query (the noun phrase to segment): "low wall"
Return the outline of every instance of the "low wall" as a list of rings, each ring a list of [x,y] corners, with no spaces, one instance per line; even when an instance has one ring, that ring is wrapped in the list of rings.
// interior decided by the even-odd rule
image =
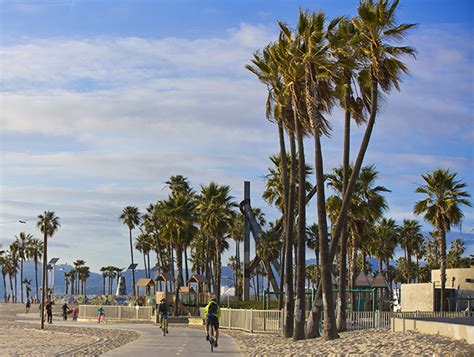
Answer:
[[[402,311],[434,311],[435,297],[434,299],[435,290],[434,283],[418,283],[414,284],[401,284],[401,305]]]
[[[436,334],[441,335],[459,340],[464,340],[470,344],[474,344],[474,322],[472,317],[468,317],[464,318],[455,318],[457,319],[441,318],[415,319],[397,318],[392,318],[391,324],[392,332],[400,331],[404,332],[409,331],[415,331],[428,334]]]

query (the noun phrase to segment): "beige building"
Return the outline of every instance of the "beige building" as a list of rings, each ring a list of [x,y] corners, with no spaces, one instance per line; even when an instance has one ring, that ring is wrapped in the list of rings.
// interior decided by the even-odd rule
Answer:
[[[440,270],[431,270],[431,283],[401,284],[401,307],[402,311],[438,311],[440,304],[440,289],[441,285]],[[474,298],[474,265],[469,268],[449,269],[446,270],[447,279],[446,282],[446,290],[448,301],[448,307],[450,310],[463,309],[467,306],[467,301],[458,301],[454,298],[465,298],[469,297]]]

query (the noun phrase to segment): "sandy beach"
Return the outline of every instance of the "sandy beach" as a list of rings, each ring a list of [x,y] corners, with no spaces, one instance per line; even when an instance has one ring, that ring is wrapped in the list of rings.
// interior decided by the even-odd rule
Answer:
[[[242,353],[249,356],[354,356],[474,356],[474,346],[461,341],[454,340],[441,336],[431,335],[412,332],[408,333],[395,332],[386,329],[382,330],[370,330],[341,333],[339,339],[331,341],[325,341],[321,338],[294,342],[290,339],[285,339],[276,335],[251,334],[233,330],[223,330],[224,333],[234,337]]]
[[[24,312],[24,306],[19,304],[0,304],[0,356],[89,356],[98,355],[121,346],[138,338],[139,334],[133,331],[100,329],[92,327],[72,327],[55,325],[53,319],[53,325],[46,324],[45,329],[41,331],[38,317],[38,323],[33,323],[30,321],[21,321],[17,314]],[[30,311],[31,315],[37,317],[38,305],[33,305]]]
[[[222,330],[223,333],[234,338],[243,355],[254,356],[341,356],[351,355],[372,356],[474,356],[474,346],[463,342],[436,335],[423,334],[412,332],[408,333],[394,332],[386,330],[370,330],[340,333],[340,339],[332,341],[325,341],[321,338],[295,342],[276,335],[251,334],[234,330]],[[88,356],[99,355],[115,349],[139,338],[139,333],[121,327],[110,329],[104,326],[97,328],[93,325],[89,326],[71,327],[58,324],[46,325],[45,330],[40,330],[40,324],[36,323],[34,318],[28,319],[17,315],[24,312],[23,305],[5,304],[0,304],[0,343],[2,356]],[[37,305],[30,312],[32,318],[37,316]],[[203,326],[187,326],[204,331]]]

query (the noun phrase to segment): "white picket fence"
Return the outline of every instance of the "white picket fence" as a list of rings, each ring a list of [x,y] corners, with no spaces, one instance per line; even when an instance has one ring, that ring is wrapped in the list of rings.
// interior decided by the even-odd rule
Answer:
[[[231,309],[221,308],[221,316],[219,322],[220,328],[240,330],[249,332],[266,333],[280,333],[283,328],[283,310],[263,310]],[[200,309],[200,316],[204,316],[204,309]]]
[[[126,306],[106,305],[102,305],[103,310],[104,309],[107,320],[124,320],[145,321],[149,321],[153,319],[153,308],[149,306]],[[98,313],[99,305],[79,305],[79,319],[97,319]]]
[[[255,310],[233,309],[227,309],[221,308],[220,327],[226,329],[233,329],[259,333],[283,333],[283,310]],[[348,312],[346,316],[347,327],[347,331],[388,328],[391,326],[391,319],[396,317],[405,318],[413,318],[446,317],[451,318],[468,316],[469,313],[461,312],[423,312],[419,311],[413,312],[402,312],[380,311],[375,311],[353,312]],[[204,316],[204,309],[200,309],[200,316]]]

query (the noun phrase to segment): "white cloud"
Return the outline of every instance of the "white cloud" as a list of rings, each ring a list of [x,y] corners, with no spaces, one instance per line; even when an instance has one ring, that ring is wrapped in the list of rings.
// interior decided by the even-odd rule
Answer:
[[[112,244],[123,232],[116,213],[125,205],[136,204],[142,208],[166,194],[162,184],[170,175],[179,173],[188,176],[196,187],[212,180],[232,186],[234,195],[241,198],[243,179],[252,180],[253,205],[263,207],[270,218],[276,214],[258,198],[263,189],[262,177],[268,165],[267,157],[278,150],[275,127],[264,120],[265,87],[243,68],[255,51],[277,37],[271,28],[242,24],[240,28],[227,31],[219,38],[203,38],[191,40],[183,38],[63,38],[35,39],[2,47],[2,92],[0,118],[2,125],[2,138],[9,137],[7,144],[2,143],[0,200],[2,218],[32,217],[46,209],[54,209],[63,219],[64,225],[57,239],[78,249],[76,253],[57,246],[58,254],[71,260],[74,254],[83,254],[77,240],[98,248],[91,264],[99,266],[101,254],[118,255],[116,265],[125,264],[128,255]],[[472,47],[462,34],[455,36],[432,29],[423,29],[410,39],[419,50],[418,61],[408,61],[413,74],[402,86],[402,92],[391,94],[379,115],[365,164],[375,163],[381,173],[381,183],[395,190],[388,198],[393,207],[386,215],[401,219],[409,215],[413,204],[413,184],[422,172],[437,166],[450,167],[467,175],[468,182],[472,182],[472,158],[454,152],[443,140],[462,144],[464,139],[472,143]],[[342,114],[336,109],[333,116],[334,132],[331,140],[323,139],[326,171],[340,164]],[[80,149],[65,144],[61,149],[24,149],[25,140],[33,139],[46,141],[58,138],[81,143]],[[0,238],[11,238],[21,227],[0,225]],[[362,129],[354,128],[352,149],[357,149]],[[308,141],[306,147],[308,162],[313,165],[313,144]],[[308,219],[314,219],[314,201],[308,211]],[[466,212],[466,219],[472,223],[472,210]],[[34,232],[35,226],[24,227]]]

